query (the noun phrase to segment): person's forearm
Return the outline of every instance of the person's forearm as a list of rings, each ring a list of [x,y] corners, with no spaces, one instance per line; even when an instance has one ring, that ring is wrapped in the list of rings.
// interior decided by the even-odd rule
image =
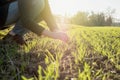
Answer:
[[[58,29],[58,27],[54,18],[51,11],[50,6],[48,2],[48,0],[45,0],[45,8],[42,13],[42,16],[45,21],[52,32],[53,31],[56,29]]]

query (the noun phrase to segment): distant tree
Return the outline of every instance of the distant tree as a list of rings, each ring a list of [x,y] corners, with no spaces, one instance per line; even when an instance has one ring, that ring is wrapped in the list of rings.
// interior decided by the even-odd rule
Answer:
[[[75,24],[82,25],[87,25],[88,23],[88,13],[84,12],[78,12],[78,13],[74,15],[71,19],[71,22]]]
[[[114,12],[116,11],[114,10],[109,9],[105,12],[107,13],[99,12],[101,13],[97,13],[91,12],[92,13],[83,12],[79,12],[72,17],[71,19],[71,23],[79,25],[90,26],[111,26],[113,22],[113,17],[112,17]]]
[[[116,10],[115,9],[111,9],[109,6],[106,10],[105,15],[106,13],[106,26],[111,26],[113,22],[113,13],[114,15]]]
[[[109,7],[108,7],[105,12],[106,16],[106,17],[110,17],[111,16],[112,18],[113,14],[115,14],[116,10]]]
[[[111,16],[110,15],[107,19],[106,17],[106,24],[104,25],[111,26],[113,22],[113,20]]]
[[[99,13],[98,16],[98,26],[104,26],[105,24],[105,14],[103,13]]]
[[[92,26],[97,24],[97,15],[93,12],[91,12],[91,15],[89,17],[89,25]]]
[[[104,26],[105,24],[105,17],[104,13],[95,13],[93,11],[89,17],[89,25],[94,26]]]

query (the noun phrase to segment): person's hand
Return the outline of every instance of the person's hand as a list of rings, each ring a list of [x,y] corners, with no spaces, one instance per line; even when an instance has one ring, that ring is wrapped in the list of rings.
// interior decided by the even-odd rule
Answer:
[[[58,39],[64,42],[68,42],[69,40],[69,38],[67,34],[62,32],[54,32],[53,37],[54,39]]]
[[[67,34],[63,32],[53,32],[46,30],[45,30],[41,33],[46,36],[54,39],[58,39],[64,42],[68,42],[69,40],[69,38]]]

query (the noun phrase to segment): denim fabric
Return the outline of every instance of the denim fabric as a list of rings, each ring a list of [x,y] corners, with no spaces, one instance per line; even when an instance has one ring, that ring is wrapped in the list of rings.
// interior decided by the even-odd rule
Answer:
[[[9,6],[8,13],[5,25],[10,25],[16,22],[18,19],[20,15],[19,16],[18,3],[17,1],[14,2],[12,2]]]

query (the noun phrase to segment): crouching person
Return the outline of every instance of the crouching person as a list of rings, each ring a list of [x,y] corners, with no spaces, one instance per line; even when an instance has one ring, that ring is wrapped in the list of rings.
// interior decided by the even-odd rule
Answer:
[[[48,1],[49,0],[18,0],[16,1],[15,1],[9,4],[4,5],[1,7],[0,8],[0,29],[5,29],[7,25],[15,24],[14,28],[3,38],[3,40],[7,38],[8,36],[12,37],[12,40],[19,44],[23,45],[24,43],[25,45],[25,42],[23,38],[23,35],[29,31],[31,31],[38,35],[38,36],[43,35],[44,35],[51,38],[56,39],[62,40],[62,41],[66,42],[68,41],[68,37],[66,33],[61,32],[57,32],[58,29],[57,24],[56,24],[52,14],[50,8]],[[38,24],[38,23],[43,20],[47,23],[47,24],[50,30],[47,30],[43,28],[43,27]]]

